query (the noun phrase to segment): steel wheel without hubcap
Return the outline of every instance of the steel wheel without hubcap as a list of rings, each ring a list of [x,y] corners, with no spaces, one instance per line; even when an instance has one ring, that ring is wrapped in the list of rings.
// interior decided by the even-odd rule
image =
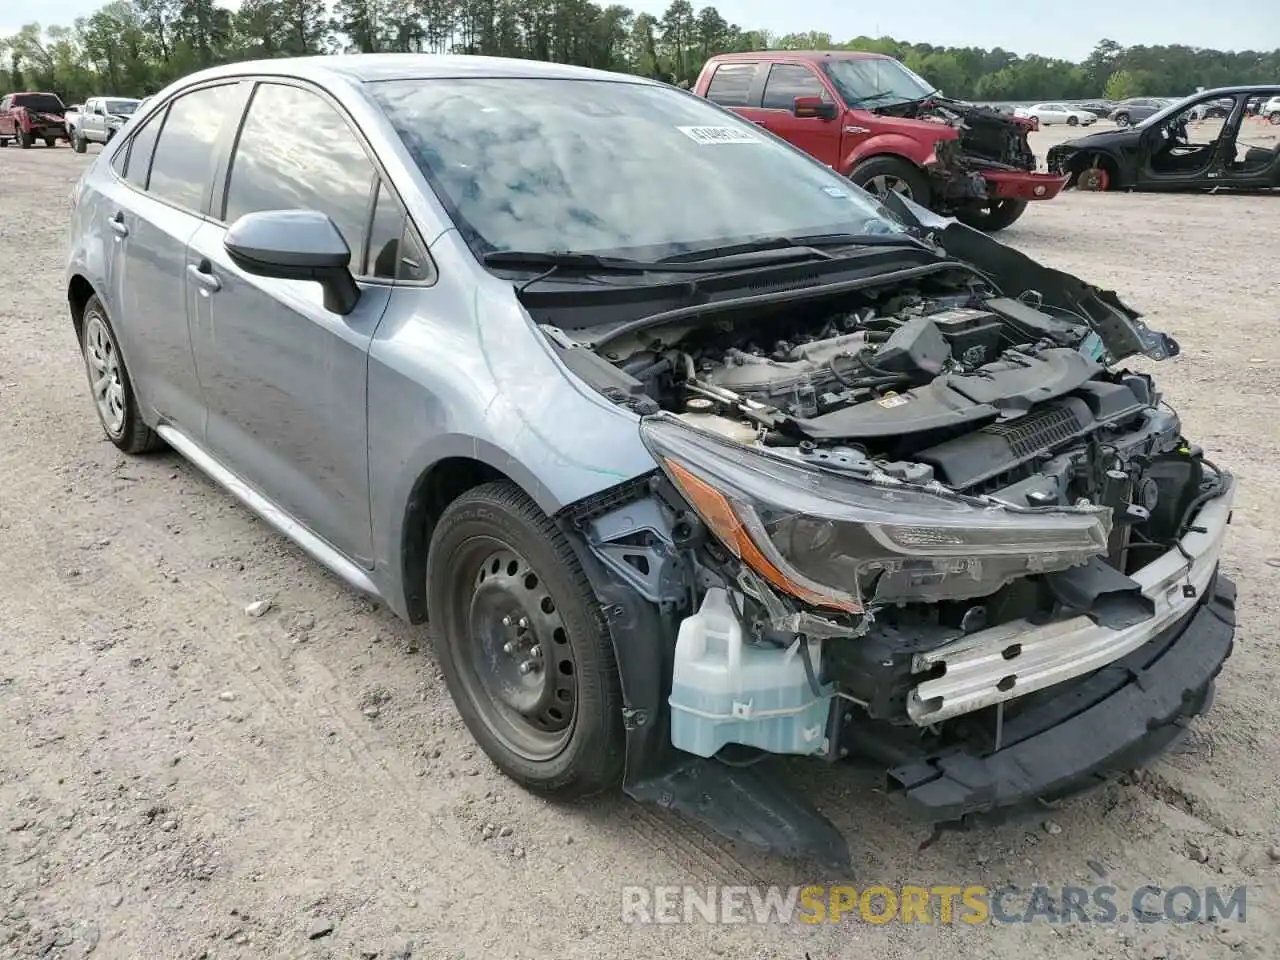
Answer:
[[[126,413],[124,387],[121,375],[119,355],[113,338],[101,316],[92,312],[85,319],[84,354],[89,373],[93,397],[104,428],[113,439],[117,439],[123,435],[126,421]]]
[[[560,613],[537,572],[524,558],[496,540],[478,537],[460,559],[463,569],[473,572],[466,636],[449,637],[460,668],[460,676],[488,729],[510,750],[531,761],[546,761],[561,753],[573,732],[577,690],[575,660]]]

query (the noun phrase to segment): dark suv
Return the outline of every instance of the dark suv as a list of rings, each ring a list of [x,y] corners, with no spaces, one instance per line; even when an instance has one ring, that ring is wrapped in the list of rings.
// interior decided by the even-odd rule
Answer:
[[[56,94],[41,92],[21,92],[6,95],[0,99],[0,147],[7,147],[10,140],[16,140],[21,147],[28,148],[38,139],[42,139],[47,147],[52,147],[59,140],[68,140],[65,125],[66,107]]]

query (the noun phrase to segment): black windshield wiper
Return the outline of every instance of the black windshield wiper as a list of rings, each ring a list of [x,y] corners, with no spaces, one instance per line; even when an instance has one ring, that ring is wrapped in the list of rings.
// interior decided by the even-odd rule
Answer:
[[[677,254],[661,260],[660,264],[703,264],[722,263],[727,259],[762,253],[781,253],[785,251],[799,251],[811,255],[820,255],[824,259],[834,259],[822,248],[844,246],[885,246],[920,247],[920,242],[907,233],[834,233],[807,235],[794,237],[782,236],[759,239],[722,247]]]
[[[782,238],[761,245],[747,244],[654,260],[641,260],[572,252],[494,251],[483,256],[483,263],[492,267],[577,269],[596,273],[705,273],[736,268],[747,268],[804,259],[831,259],[831,255],[810,246]]]

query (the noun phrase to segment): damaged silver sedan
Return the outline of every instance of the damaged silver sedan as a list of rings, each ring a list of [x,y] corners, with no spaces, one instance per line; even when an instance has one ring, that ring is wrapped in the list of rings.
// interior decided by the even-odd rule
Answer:
[[[881,765],[889,792],[924,823],[966,827],[1033,810],[1096,785],[1157,755],[1207,706],[1234,636],[1234,585],[1217,571],[1234,481],[1188,439],[1152,377],[1123,367],[1134,356],[1162,360],[1179,349],[1114,296],[893,195],[881,202],[763,130],[694,95],[641,79],[527,61],[376,55],[234,64],[190,76],[154,97],[76,185],[66,291],[99,416],[111,441],[133,454],[172,446],[349,583],[431,630],[446,682],[471,733],[500,769],[532,789],[569,797],[617,788],[704,820],[727,836],[785,854],[847,860],[846,842],[808,800],[767,771],[777,755]]]

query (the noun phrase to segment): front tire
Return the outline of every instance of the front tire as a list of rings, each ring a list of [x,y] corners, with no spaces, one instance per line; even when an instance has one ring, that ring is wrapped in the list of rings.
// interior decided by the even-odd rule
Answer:
[[[45,137],[44,142],[46,148],[53,148],[56,143],[56,137]]]
[[[852,182],[881,198],[891,192],[896,192],[927,207],[930,200],[930,189],[927,177],[917,166],[903,159],[892,156],[876,156],[862,162],[849,174]]]
[[[1271,125],[1280,125],[1280,111],[1276,111],[1269,114],[1268,120]]]
[[[19,131],[17,137],[19,145],[22,149],[29,149],[34,143],[34,136],[29,132],[23,131]]]
[[[1078,117],[1074,116],[1069,116],[1066,121],[1066,125],[1074,127],[1079,125],[1080,121]]]
[[[132,454],[143,453],[162,448],[164,444],[143,420],[130,377],[113,330],[100,299],[95,295],[88,300],[83,313],[81,345],[93,398],[100,422],[108,438],[122,451]]]
[[[447,508],[432,532],[427,565],[427,599],[436,651],[448,689],[469,731],[492,761],[511,778],[533,790],[565,798],[587,796],[616,787],[621,781],[625,756],[620,684],[610,637],[596,597],[565,535],[519,488],[508,482],[494,482],[469,490]]]
[[[1001,230],[1009,226],[1021,217],[1028,205],[1026,201],[1010,200],[995,200],[984,206],[967,206],[957,209],[956,218],[967,226],[989,233]]]

